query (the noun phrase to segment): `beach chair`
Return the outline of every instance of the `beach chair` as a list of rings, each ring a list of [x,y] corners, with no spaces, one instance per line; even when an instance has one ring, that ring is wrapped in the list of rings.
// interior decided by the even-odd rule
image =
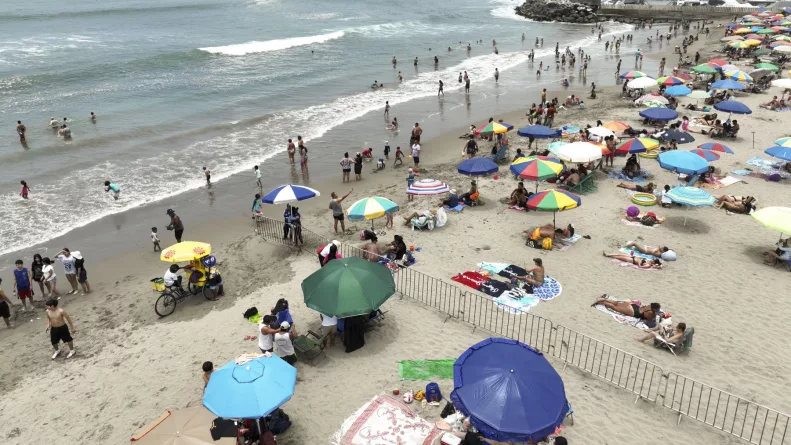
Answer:
[[[594,180],[594,173],[590,172],[577,184],[573,186],[568,188],[568,191],[573,192],[579,194],[585,194],[594,191],[596,187]]]
[[[686,187],[694,187],[696,183],[697,183],[699,179],[699,175],[693,175],[686,185]]]
[[[495,155],[492,156],[492,159],[494,162],[499,164],[503,159],[508,160],[508,146],[507,144],[500,147]]]
[[[308,335],[300,335],[295,339],[293,344],[296,353],[306,358],[309,362],[313,360],[323,352],[327,335],[321,336],[312,331],[308,330]],[[311,337],[315,337],[314,341]]]
[[[656,339],[654,341],[654,346],[656,347],[668,349],[674,356],[678,356],[680,354],[688,352],[691,348],[694,334],[694,328],[690,327],[685,330],[685,331],[680,341],[675,344],[666,342]]]

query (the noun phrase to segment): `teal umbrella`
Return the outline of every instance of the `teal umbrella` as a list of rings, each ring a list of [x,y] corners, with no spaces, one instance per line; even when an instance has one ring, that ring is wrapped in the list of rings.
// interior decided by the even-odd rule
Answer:
[[[340,318],[366,314],[376,310],[391,296],[395,293],[395,284],[390,270],[383,265],[365,260],[359,257],[349,257],[329,261],[326,265],[305,279],[301,285],[305,303],[308,307],[326,315]]]

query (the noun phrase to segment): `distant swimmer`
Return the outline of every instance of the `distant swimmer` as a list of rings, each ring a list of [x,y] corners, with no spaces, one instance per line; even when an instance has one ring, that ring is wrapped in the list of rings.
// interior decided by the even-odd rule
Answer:
[[[397,132],[398,130],[398,122],[396,117],[394,117],[391,123],[387,126],[386,125],[386,129],[393,130],[391,131]]]
[[[291,166],[295,164],[295,155],[296,149],[295,145],[292,141],[292,139],[288,139],[288,143],[287,150]]]
[[[468,42],[467,48],[467,52],[470,52],[471,50],[471,46]]]
[[[71,131],[69,127],[65,124],[63,124],[58,132],[59,136],[64,138],[65,139],[71,139],[72,137]]]
[[[95,112],[90,112],[90,120],[95,122],[97,118],[97,116],[93,113]]]
[[[397,63],[397,61],[396,56],[393,56],[392,61],[393,66],[395,67]]]
[[[375,89],[379,87],[378,82],[377,80],[374,80],[373,85],[372,83],[371,88]]]
[[[499,49],[498,51],[497,47],[494,48],[494,53],[497,54],[499,54]]]
[[[105,184],[105,192],[113,191],[113,196],[115,200],[118,200],[120,193],[121,189],[115,184],[110,182],[111,181],[105,181],[104,186]]]
[[[449,45],[448,50],[448,52],[452,52],[452,49]]]
[[[535,44],[535,46],[538,46],[539,44],[539,37],[536,37]]]
[[[207,185],[210,186],[211,186],[211,171],[205,166],[203,166],[202,169],[204,173],[206,180]]]
[[[460,72],[458,78],[458,82],[461,83],[463,82],[463,77],[462,72]]]
[[[440,78],[439,83],[438,96],[440,95],[444,96],[444,92],[443,89],[444,85],[442,80]]]
[[[403,80],[403,77],[401,73],[401,71],[399,71],[398,74],[398,80],[400,84]]]
[[[26,127],[22,124],[22,122],[18,120],[17,122],[18,124],[16,128],[16,130],[20,138],[21,143],[26,141],[25,135],[26,131]]]
[[[495,73],[494,75],[496,83],[499,82],[499,72],[498,68],[495,68]]]
[[[59,121],[53,117],[51,117],[49,124],[50,127],[57,131],[60,126],[60,121]]]
[[[465,93],[469,94],[470,86],[470,78],[465,70],[464,74],[465,86]]]
[[[416,56],[414,60],[414,61],[413,65],[416,66],[418,65],[418,57]]]
[[[525,33],[522,33],[522,36],[521,41],[524,42],[526,37],[525,38]]]
[[[384,114],[385,118],[387,118],[389,117],[389,113],[390,109],[389,101],[386,101],[385,105]]]
[[[493,40],[492,43],[493,41],[493,46],[496,46],[496,41],[494,38]]]
[[[434,63],[436,66],[439,62],[438,56],[435,55],[434,58]]]

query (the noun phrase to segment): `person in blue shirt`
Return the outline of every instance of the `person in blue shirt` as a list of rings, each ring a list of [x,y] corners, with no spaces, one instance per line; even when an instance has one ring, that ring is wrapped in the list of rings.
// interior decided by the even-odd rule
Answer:
[[[116,184],[112,183],[109,181],[105,181],[104,186],[105,184],[105,192],[107,192],[112,191],[114,199],[117,200],[119,197],[121,189]]]
[[[448,206],[450,208],[455,208],[459,203],[459,198],[455,189],[452,189],[448,198],[442,201],[440,205],[444,206]]]

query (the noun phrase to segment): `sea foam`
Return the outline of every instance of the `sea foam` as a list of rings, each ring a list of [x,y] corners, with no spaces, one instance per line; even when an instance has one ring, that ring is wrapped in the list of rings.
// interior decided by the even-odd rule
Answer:
[[[264,41],[253,41],[241,44],[237,44],[224,46],[198,48],[201,50],[209,53],[233,56],[241,56],[258,53],[276,51],[294,47],[324,42],[340,38],[344,36],[344,31],[337,31],[335,32],[313,36],[287,38]]]

